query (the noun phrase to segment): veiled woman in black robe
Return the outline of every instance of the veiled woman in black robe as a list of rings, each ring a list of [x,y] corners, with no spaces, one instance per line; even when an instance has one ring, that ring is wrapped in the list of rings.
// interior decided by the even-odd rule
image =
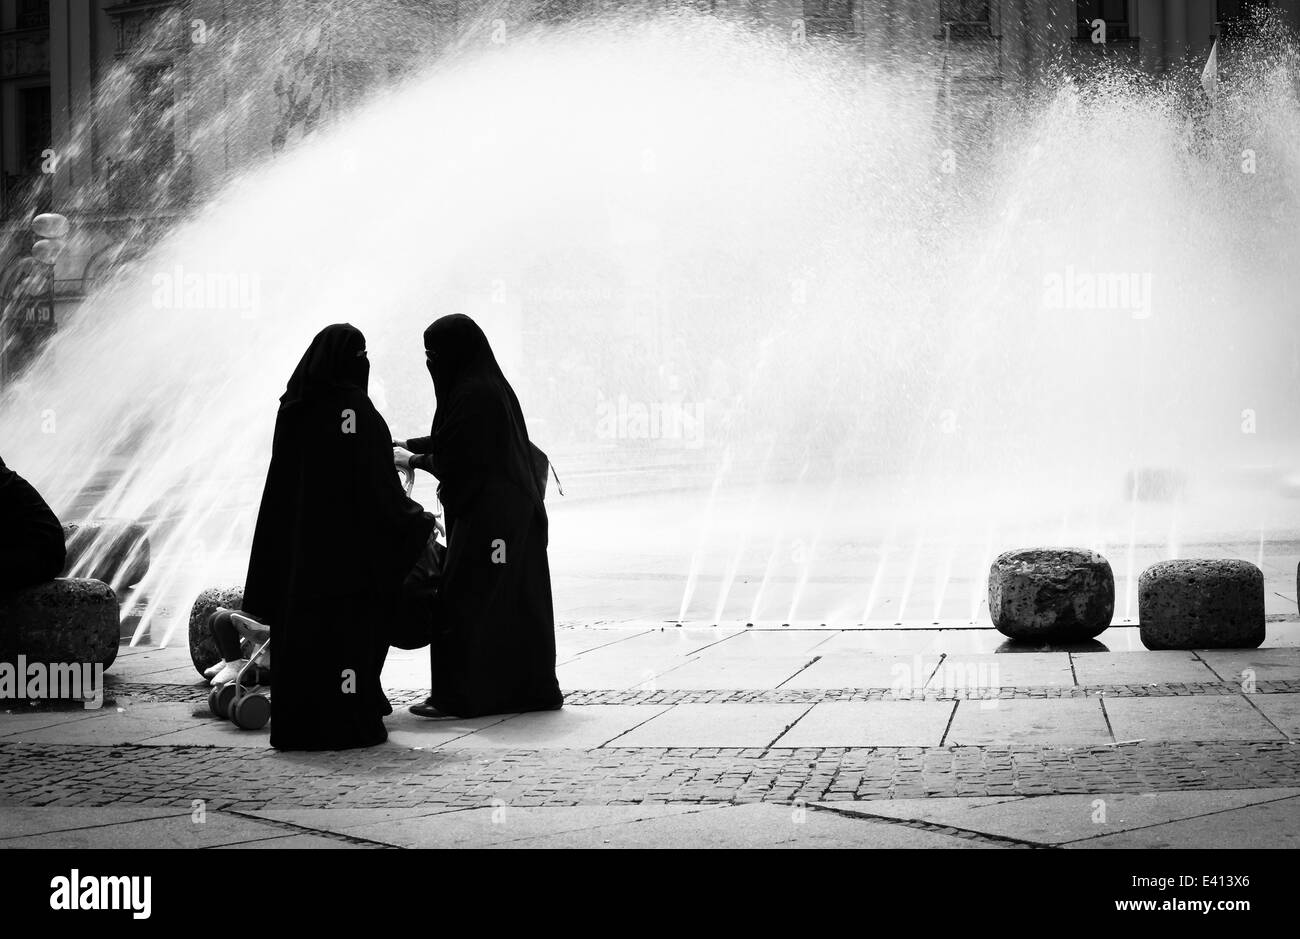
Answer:
[[[321,750],[366,746],[383,742],[387,737],[382,718],[392,712],[379,680],[388,647],[388,628],[401,602],[401,584],[429,539],[434,519],[405,495],[392,465],[390,430],[367,396],[369,368],[363,334],[350,324],[337,324],[324,328],[312,341],[289,381],[277,415],[271,459],[252,544],[243,602],[245,611],[271,627],[274,661],[272,746],[281,749]]]
[[[405,441],[415,455],[410,464],[435,475],[446,516],[448,547],[438,599],[431,652],[432,695],[413,711],[426,716],[453,715],[462,717],[560,708],[563,700],[555,674],[554,618],[547,551],[548,521],[544,506],[545,460],[538,465],[517,398],[502,373],[482,330],[468,317],[460,314],[439,318],[424,333],[427,363],[438,401],[430,436]]]

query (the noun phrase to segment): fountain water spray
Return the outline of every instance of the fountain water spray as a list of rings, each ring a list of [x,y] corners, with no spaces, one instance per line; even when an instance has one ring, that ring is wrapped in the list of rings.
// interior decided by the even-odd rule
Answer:
[[[1224,85],[1215,113],[1198,116],[1180,92],[1104,75],[1086,87],[1055,75],[1022,99],[1003,99],[993,121],[940,134],[929,50],[900,49],[887,65],[834,46],[801,44],[707,16],[611,16],[515,32],[501,45],[476,32],[427,54],[426,67],[269,158],[253,160],[201,195],[202,209],[149,238],[117,276],[102,280],[0,407],[4,458],[50,496],[57,511],[144,519],[156,559],[139,591],[147,617],[181,609],[202,586],[242,580],[279,392],[303,347],[325,323],[350,320],[368,335],[374,394],[398,436],[422,432],[435,406],[418,346],[422,328],[441,313],[468,312],[483,324],[521,398],[533,435],[558,463],[581,460],[612,469],[670,444],[606,442],[595,432],[594,391],[648,403],[663,400],[663,363],[672,362],[684,393],[718,419],[704,429],[700,463],[764,469],[765,479],[703,471],[697,486],[716,506],[694,554],[683,547],[681,619],[708,571],[761,578],[750,620],[783,562],[772,554],[766,570],[731,571],[741,525],[730,490],[782,481],[779,539],[816,536],[818,491],[839,475],[846,508],[827,519],[823,543],[915,536],[912,544],[885,544],[881,557],[906,556],[901,617],[926,544],[982,544],[991,517],[999,549],[1056,535],[1056,522],[1097,516],[1104,540],[1129,544],[1130,585],[1136,544],[1161,544],[1167,530],[1128,508],[1122,483],[1134,455],[1212,481],[1241,463],[1300,464],[1300,437],[1291,416],[1300,386],[1294,297],[1300,294],[1300,120],[1295,49],[1280,39]],[[553,509],[554,571],[564,577],[574,545],[634,568],[640,542],[676,542],[700,495],[664,493],[623,501],[637,526],[621,531]],[[258,96],[270,93],[276,71],[220,65],[215,57],[205,86],[225,88],[209,121],[194,123],[194,147],[244,147]],[[1294,523],[1257,507],[1258,490],[1227,500],[1177,506],[1181,539],[1277,517],[1270,539]],[[829,549],[794,597],[808,617],[822,613],[816,582]],[[863,577],[855,607],[871,614],[884,581],[882,569]],[[265,51],[250,33],[227,53],[244,66]],[[1271,431],[1246,438],[1237,425],[1247,408]],[[958,152],[956,183],[938,167],[945,149]],[[40,416],[53,414],[58,431],[41,434]]]

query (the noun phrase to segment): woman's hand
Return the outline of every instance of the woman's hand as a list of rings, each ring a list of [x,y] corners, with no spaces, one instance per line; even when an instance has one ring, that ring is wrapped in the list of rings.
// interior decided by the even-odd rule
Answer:
[[[400,440],[394,439],[391,441],[393,448],[409,449],[407,440]]]
[[[415,454],[401,446],[394,446],[393,457],[395,465],[408,471],[412,469],[411,464],[411,460]]]

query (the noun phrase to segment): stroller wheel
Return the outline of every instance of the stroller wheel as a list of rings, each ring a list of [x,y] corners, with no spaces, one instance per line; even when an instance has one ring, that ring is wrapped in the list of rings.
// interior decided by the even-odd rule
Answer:
[[[223,685],[216,690],[214,713],[224,719],[232,719],[233,713],[233,707],[237,700],[239,690],[235,682],[231,681]]]
[[[224,718],[225,716],[219,709],[219,697],[220,687],[215,687],[210,690],[208,697],[208,706],[211,713],[218,718]]]
[[[247,730],[258,730],[266,726],[271,717],[271,705],[269,699],[262,694],[254,693],[245,696],[236,701],[233,707],[232,719],[241,728]]]

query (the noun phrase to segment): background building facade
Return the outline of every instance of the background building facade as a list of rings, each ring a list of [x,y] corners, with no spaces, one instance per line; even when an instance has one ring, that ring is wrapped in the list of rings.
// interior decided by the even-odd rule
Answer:
[[[357,101],[474,30],[490,30],[499,18],[565,20],[596,9],[634,6],[619,0],[524,0],[490,5],[481,0],[2,0],[0,18],[0,271],[8,271],[31,250],[29,223],[34,212],[55,210],[72,218],[74,234],[55,271],[56,317],[70,316],[86,292],[243,169],[274,155]],[[939,115],[973,101],[986,109],[1001,96],[1034,87],[1045,75],[1064,68],[1082,74],[1095,63],[1121,64],[1155,76],[1176,72],[1195,76],[1218,36],[1225,66],[1230,68],[1232,45],[1257,7],[1273,7],[1292,28],[1300,26],[1300,0],[856,0],[676,0],[702,12],[741,19],[809,41],[842,43],[879,63],[898,50],[921,53],[934,67]],[[13,289],[0,277],[0,292],[7,300]]]

